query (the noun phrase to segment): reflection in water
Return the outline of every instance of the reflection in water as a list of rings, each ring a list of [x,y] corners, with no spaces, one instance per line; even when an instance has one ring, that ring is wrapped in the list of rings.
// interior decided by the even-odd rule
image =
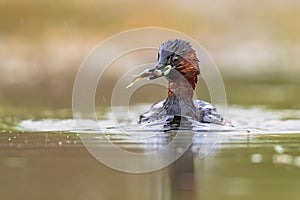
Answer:
[[[151,176],[147,180],[151,194],[147,192],[143,198],[147,200],[150,196],[156,199],[189,199],[191,200],[196,199],[200,188],[197,186],[201,180],[196,178],[194,167],[194,160],[198,160],[211,153],[217,141],[220,132],[201,132],[201,133],[186,131],[173,131],[169,132],[164,132],[148,138],[137,144],[138,139],[134,139],[135,143],[132,143],[133,140],[130,135],[124,136],[118,139],[118,136],[114,136],[110,142],[112,142],[119,147],[127,151],[134,152],[152,152],[171,145],[172,147],[168,152],[168,158],[172,157],[172,155],[181,155],[179,158],[165,168],[146,174],[142,174],[139,176]],[[99,150],[108,154],[107,156],[116,158],[119,162],[122,161],[122,165],[126,164],[131,167],[137,170],[141,170],[147,165],[157,162],[160,164],[164,164],[164,162],[158,162],[155,157],[151,157],[150,163],[146,160],[129,160],[134,158],[129,156],[123,157],[113,152],[115,152],[110,146],[105,143],[101,137],[95,137],[98,141],[96,146]],[[186,140],[191,142],[186,150],[185,148]],[[133,165],[141,165],[134,167],[127,163],[126,160],[132,162]],[[92,153],[98,152],[93,148]],[[131,178],[128,184],[132,185]],[[157,157],[161,158],[160,153]],[[140,175],[131,175],[135,177]],[[90,139],[88,142],[92,142]],[[93,142],[95,146],[95,141],[93,141]]]
[[[196,199],[196,181],[194,171],[194,161],[193,163],[194,158],[193,153],[191,148],[189,148],[184,154],[169,167],[170,172],[171,188],[171,194],[172,198],[170,199],[189,199],[191,200]]]
[[[120,144],[114,137],[114,144],[119,145],[123,148],[128,149],[132,151],[140,151],[141,147],[145,152],[149,146],[152,152],[154,147],[158,148],[156,150],[168,145],[173,141],[175,137],[178,137],[174,144],[173,148],[171,148],[173,155],[182,154],[179,159],[178,159],[165,168],[159,170],[155,172],[150,172],[150,178],[148,178],[148,192],[144,194],[143,199],[159,199],[168,200],[187,199],[191,200],[196,199],[197,191],[197,185],[196,178],[194,172],[194,159],[198,159],[193,155],[198,155],[193,152],[201,150],[201,145],[199,137],[203,137],[198,134],[196,137],[198,137],[197,142],[190,144],[187,150],[182,147],[182,140],[184,144],[186,140],[185,136],[186,137],[194,139],[195,134],[191,132],[185,132],[177,133],[171,132],[164,133],[164,140],[159,134],[157,139],[156,137],[147,140],[144,144],[135,145],[135,148],[130,147],[127,142],[122,141]],[[139,176],[148,176],[143,174],[142,174]],[[128,184],[132,184],[131,179]],[[136,174],[131,176],[137,176]],[[135,164],[140,164],[136,162]],[[124,140],[124,137],[121,139]],[[155,162],[154,160],[151,161]]]
[[[0,190],[2,199],[64,199],[81,200],[85,199],[94,200],[122,199],[126,200],[155,199],[169,200],[174,199],[222,199],[226,200],[239,199],[259,200],[274,199],[288,196],[292,200],[299,198],[299,186],[300,182],[299,159],[300,152],[299,145],[299,134],[265,135],[235,135],[224,133],[222,138],[215,148],[215,151],[204,159],[199,159],[199,153],[196,149],[202,148],[198,144],[205,139],[204,134],[194,136],[192,148],[173,164],[167,167],[154,172],[138,174],[123,173],[105,166],[91,156],[87,151],[76,134],[65,132],[48,132],[44,133],[38,132],[2,132],[0,136],[0,171],[6,173],[0,173]],[[117,144],[131,151],[142,148],[144,143],[121,143]],[[259,162],[252,160],[257,154],[260,158]],[[284,157],[288,157],[292,161],[282,162]]]

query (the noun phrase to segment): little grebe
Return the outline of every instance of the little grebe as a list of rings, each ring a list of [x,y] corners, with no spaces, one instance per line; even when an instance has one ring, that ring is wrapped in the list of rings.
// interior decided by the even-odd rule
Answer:
[[[198,75],[200,74],[199,65],[199,61],[194,50],[189,42],[179,39],[169,40],[165,42],[160,46],[158,54],[158,60],[157,64],[141,73],[136,79],[147,77],[151,80],[164,76],[169,81],[168,86],[168,96],[166,100],[163,100],[153,105],[149,111],[140,116],[139,123],[143,125],[149,124],[158,120],[177,121],[182,119],[182,117],[204,123],[210,123],[224,125],[231,125],[230,123],[226,122],[220,114],[216,110],[216,108],[209,103],[201,100],[193,100],[194,91],[198,80]]]

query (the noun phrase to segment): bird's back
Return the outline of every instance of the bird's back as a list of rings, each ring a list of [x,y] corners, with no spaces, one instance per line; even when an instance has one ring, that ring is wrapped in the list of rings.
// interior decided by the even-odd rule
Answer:
[[[210,123],[222,125],[228,125],[228,121],[227,123],[222,116],[217,111],[215,107],[211,104],[202,100],[194,100],[194,105],[199,112],[199,120],[198,121],[202,123]],[[163,100],[153,105],[152,106],[149,111],[146,112],[140,116],[139,122],[141,125],[145,125],[150,124],[153,122],[161,121],[165,121],[168,117],[166,109],[164,107],[166,100]],[[186,116],[184,117],[188,117],[190,116]]]

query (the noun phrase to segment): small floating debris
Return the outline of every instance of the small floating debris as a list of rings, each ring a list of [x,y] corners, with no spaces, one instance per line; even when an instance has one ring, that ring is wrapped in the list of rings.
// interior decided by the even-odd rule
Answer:
[[[293,162],[293,156],[292,156],[288,154],[277,154],[273,155],[273,163],[276,164],[284,164],[291,165]]]
[[[294,164],[295,166],[300,168],[300,156],[297,156],[294,160]]]
[[[263,157],[262,154],[252,154],[251,157],[251,162],[257,164],[262,162],[263,161]]]

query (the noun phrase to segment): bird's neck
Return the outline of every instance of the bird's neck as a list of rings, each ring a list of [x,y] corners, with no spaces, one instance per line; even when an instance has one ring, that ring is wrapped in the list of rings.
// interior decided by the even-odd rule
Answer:
[[[196,109],[193,102],[194,89],[193,85],[195,85],[196,84],[192,84],[187,80],[182,80],[178,79],[174,81],[169,81],[168,97],[164,105],[164,107],[166,110],[168,115],[187,115],[193,117],[193,115],[197,115],[195,109],[196,111]]]
[[[173,78],[169,80],[168,97],[168,99],[174,99],[174,97],[180,100],[188,101],[192,102],[193,97],[195,88],[198,80],[199,70],[198,59],[197,59],[194,51],[190,51],[192,52],[188,52],[185,56],[185,59],[182,59],[179,66],[177,67],[177,71],[173,77]]]
[[[194,93],[194,85],[196,84],[191,84],[190,80],[188,80],[183,77],[180,78],[176,80],[173,80],[169,81],[168,88],[168,98],[166,99],[173,99],[175,98],[182,101],[192,101]],[[183,79],[185,80],[180,80]]]

